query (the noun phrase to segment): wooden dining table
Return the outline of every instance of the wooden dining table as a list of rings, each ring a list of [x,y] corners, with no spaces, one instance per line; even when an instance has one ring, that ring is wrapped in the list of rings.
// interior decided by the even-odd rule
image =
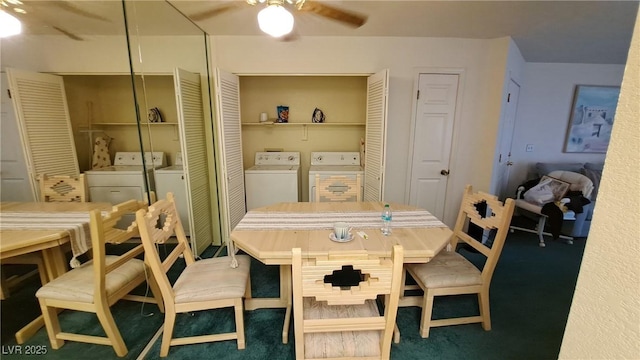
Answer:
[[[21,255],[40,252],[47,272],[46,277],[49,281],[66,272],[68,268],[63,247],[64,246],[84,237],[89,237],[88,233],[82,234],[88,227],[90,211],[96,209],[103,211],[109,211],[112,207],[111,203],[77,202],[1,202],[0,207],[0,261]],[[34,334],[44,323],[41,315],[16,333],[16,341],[21,345]],[[71,249],[79,249],[83,249],[83,246],[75,245]]]
[[[287,343],[291,312],[292,297],[291,278],[292,248],[301,248],[304,258],[326,258],[337,253],[348,255],[366,253],[369,257],[390,258],[392,247],[397,244],[404,246],[404,263],[426,263],[447,246],[453,231],[428,211],[407,205],[390,203],[393,212],[392,233],[388,236],[383,235],[380,229],[382,224],[381,213],[385,204],[381,202],[354,202],[344,203],[299,202],[295,203],[280,203],[252,210],[247,213],[230,234],[234,245],[256,259],[267,265],[280,265],[280,296],[276,298],[245,298],[245,310],[253,310],[263,308],[285,308],[285,317],[282,335],[283,343]],[[337,242],[330,239],[334,222],[347,222],[350,226],[353,239],[347,242]]]

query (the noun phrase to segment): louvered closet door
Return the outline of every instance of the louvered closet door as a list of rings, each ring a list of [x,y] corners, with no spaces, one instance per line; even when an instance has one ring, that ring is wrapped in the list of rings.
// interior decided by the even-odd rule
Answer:
[[[34,193],[38,195],[37,177],[41,174],[64,175],[70,175],[75,176],[79,174],[79,169],[64,86],[63,78],[58,76],[7,68],[7,72],[12,99],[18,120],[22,145],[25,150],[27,166]]]
[[[192,250],[196,255],[200,254],[213,242],[212,215],[212,203],[209,182],[209,164],[207,154],[206,134],[202,98],[200,75],[188,72],[181,69],[175,69],[174,77],[180,136],[181,149],[183,156],[183,162],[185,181],[187,192],[188,207],[190,211],[190,238]]]
[[[386,150],[385,147],[386,143],[388,91],[388,70],[384,70],[368,77],[367,83],[366,135],[365,142],[364,194],[364,201],[383,201],[384,171]]]
[[[220,139],[218,143],[221,162],[221,172],[220,181],[222,196],[223,239],[229,240],[231,230],[236,226],[246,213],[244,176],[241,133],[239,87],[239,77],[216,68],[217,125]]]

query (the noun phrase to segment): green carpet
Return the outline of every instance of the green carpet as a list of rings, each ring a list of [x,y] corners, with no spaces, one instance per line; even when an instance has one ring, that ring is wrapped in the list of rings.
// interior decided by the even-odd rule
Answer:
[[[418,333],[420,309],[416,307],[399,308],[398,323],[402,337],[401,343],[392,345],[391,359],[557,359],[585,244],[585,239],[576,240],[574,246],[548,240],[546,249],[538,247],[537,235],[519,232],[509,235],[494,275],[491,290],[492,331],[486,332],[477,324],[432,328],[429,339],[421,339]],[[280,335],[285,310],[263,309],[245,313],[246,349],[238,351],[233,341],[171,347],[168,359],[294,359],[293,326],[290,330],[290,344],[282,344]],[[126,359],[136,359],[164,321],[155,305],[121,301],[112,307],[114,316],[129,349]],[[34,358],[26,355],[8,355],[16,344],[12,334],[23,325],[25,320],[33,318],[39,311],[34,295],[39,281],[35,279],[2,303],[2,359]],[[179,315],[176,326],[176,335],[192,335],[233,329],[233,313],[230,308]],[[51,350],[45,330],[41,330],[22,347],[23,352],[30,346],[43,345],[47,347],[46,359],[117,359],[111,347],[107,346],[68,342],[59,350]],[[278,267],[264,265],[254,260],[251,271],[253,293],[255,297],[273,297],[278,295]],[[478,314],[476,296],[435,298],[434,317],[452,314],[469,315]],[[94,315],[65,311],[60,316],[62,329],[80,329],[87,333],[102,334],[101,329]],[[146,359],[159,359],[160,339],[151,346]],[[462,254],[477,263],[480,256],[460,249]],[[210,258],[216,249],[210,248],[202,256]],[[180,269],[172,269],[173,277]]]

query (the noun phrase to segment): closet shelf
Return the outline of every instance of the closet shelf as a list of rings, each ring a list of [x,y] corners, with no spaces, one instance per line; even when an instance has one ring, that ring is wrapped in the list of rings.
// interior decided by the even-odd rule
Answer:
[[[295,123],[291,122],[287,123],[278,123],[266,122],[264,123],[255,122],[251,123],[242,123],[241,126],[311,126],[315,127],[330,126],[365,126],[365,123]]]
[[[136,123],[124,123],[117,122],[113,123],[94,123],[91,125],[96,126],[135,126],[138,124]],[[172,125],[174,126],[179,124],[175,123],[169,122],[164,122],[152,123],[144,122],[146,123],[142,123],[142,125],[163,126],[161,125]]]

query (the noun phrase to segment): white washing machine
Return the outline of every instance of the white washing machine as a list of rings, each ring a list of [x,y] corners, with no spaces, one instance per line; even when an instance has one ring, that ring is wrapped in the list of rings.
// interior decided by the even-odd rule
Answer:
[[[364,173],[363,169],[360,165],[360,152],[311,152],[311,161],[309,171],[309,202],[314,202],[316,189],[315,184],[315,178],[316,174],[320,174],[321,180],[329,176],[339,175],[354,179],[359,173],[361,177],[361,196],[363,196],[364,186]]]
[[[300,188],[301,171],[300,168],[300,152],[256,152],[255,157],[255,165],[245,170],[245,178],[246,200],[247,210],[269,205],[280,202],[299,202],[301,193]]]
[[[156,169],[155,174],[155,178],[156,192],[158,199],[165,199],[168,192],[173,192],[176,202],[176,206],[184,229],[187,236],[190,236],[190,226],[189,219],[190,217],[184,171],[181,152],[176,152],[175,164],[171,166]]]
[[[146,152],[144,156],[144,164],[146,164],[146,170],[143,166],[143,158],[140,152],[117,152],[114,159],[114,165],[107,167],[85,171],[85,176],[89,190],[90,201],[95,202],[107,202],[116,204],[133,199],[142,200],[146,201],[145,174],[149,180],[149,184],[150,190],[155,191],[153,168],[160,168],[166,166],[165,154],[162,152]]]

